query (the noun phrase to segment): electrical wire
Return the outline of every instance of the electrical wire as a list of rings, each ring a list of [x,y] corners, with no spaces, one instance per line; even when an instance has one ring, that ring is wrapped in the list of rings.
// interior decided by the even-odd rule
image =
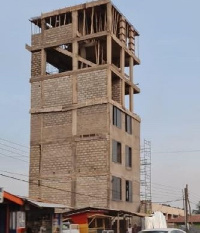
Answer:
[[[176,202],[183,201],[183,199],[178,199],[174,200],[166,201],[160,201],[159,202],[157,201],[152,203],[162,203],[162,204]]]
[[[48,186],[49,185],[40,184],[39,186],[40,186],[55,190],[60,191],[62,191],[68,193],[75,194],[77,195],[90,197],[104,200],[110,200],[107,197],[105,198],[101,196],[99,196],[87,194],[76,192],[71,191],[67,190],[54,187]],[[20,181],[31,184],[36,185],[38,186],[38,183],[37,183],[33,181],[29,181],[25,180],[10,176],[2,174],[1,172],[0,175],[0,176],[8,178],[15,180]],[[133,201],[132,203],[137,203]],[[114,190],[109,190],[112,191]]]
[[[10,146],[6,144],[0,142],[0,145],[10,148],[11,148],[18,151],[23,152],[21,153],[26,153],[27,155],[27,151],[22,150],[18,148]]]
[[[8,157],[16,160],[22,161],[28,163],[29,163],[29,162],[19,158],[8,155],[4,154],[0,152],[0,156]]]
[[[0,138],[0,140],[11,143],[12,144],[19,145],[17,146],[23,147],[28,149],[31,148],[24,145],[13,142],[6,139]]]
[[[196,149],[194,150],[185,150],[169,151],[155,151],[153,150],[149,152],[156,154],[160,154],[167,153],[165,154],[176,153],[193,153],[200,152],[200,149]],[[30,149],[30,147],[20,144],[10,141],[6,139],[0,138],[0,140],[11,143],[12,144],[17,145],[21,147],[23,147],[29,149]],[[143,152],[144,148],[138,149],[134,149],[134,148],[131,150],[139,152]]]
[[[1,150],[14,154],[20,155],[20,157],[26,157],[26,158],[30,156],[20,154],[20,153],[9,150],[5,149],[0,147],[0,151]],[[18,157],[19,157],[19,156],[18,155]]]

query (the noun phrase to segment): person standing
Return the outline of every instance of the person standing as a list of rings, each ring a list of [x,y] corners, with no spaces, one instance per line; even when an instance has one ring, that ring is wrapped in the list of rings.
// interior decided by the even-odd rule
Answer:
[[[127,229],[127,233],[132,233],[132,228],[131,224],[129,224]]]

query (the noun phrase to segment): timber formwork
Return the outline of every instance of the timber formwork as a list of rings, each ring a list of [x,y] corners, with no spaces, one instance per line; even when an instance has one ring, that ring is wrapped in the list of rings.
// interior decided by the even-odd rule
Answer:
[[[137,211],[140,199],[140,117],[134,113],[134,95],[141,91],[134,83],[133,76],[133,67],[141,63],[135,54],[135,38],[139,35],[137,31],[109,0],[100,0],[53,11],[31,19],[32,29],[31,46],[25,45],[31,53],[31,102],[30,179],[29,193],[30,197],[61,203],[77,208],[90,206],[95,207],[120,209],[130,211]],[[116,152],[113,145],[116,145]]]

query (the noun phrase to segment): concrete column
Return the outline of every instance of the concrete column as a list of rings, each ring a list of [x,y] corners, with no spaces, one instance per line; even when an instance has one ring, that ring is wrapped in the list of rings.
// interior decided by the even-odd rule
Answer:
[[[129,104],[129,108],[131,112],[134,112],[134,91],[132,87],[130,87],[130,91],[129,93],[130,97],[129,101],[130,99]],[[133,57],[130,57],[129,60],[129,74],[130,80],[133,84],[134,83],[133,76],[133,70],[134,62]]]
[[[72,38],[73,36],[72,51],[73,55],[72,60],[72,70],[74,71],[78,69],[78,57],[77,59],[78,53],[78,43],[75,39],[77,35],[78,27],[78,13],[77,11],[73,11],[72,14]],[[76,143],[73,139],[72,146],[72,167],[71,186],[71,206],[76,207]],[[77,109],[73,109],[75,110],[72,110],[72,136],[76,136],[77,134]],[[72,77],[73,81],[73,85],[72,100],[73,104],[76,104],[77,102],[77,75],[75,74],[74,73]]]
[[[112,99],[112,74],[110,69],[108,69],[107,72],[107,97],[109,101]]]
[[[73,11],[72,14],[72,35],[73,39],[75,39],[77,35],[78,27],[78,13],[77,11]],[[77,41],[73,41],[72,45],[73,59],[73,70],[77,70],[78,68],[78,57],[77,59],[78,51],[78,43]]]
[[[133,77],[133,68],[134,64],[133,57],[130,57],[129,60],[129,73],[130,81],[133,83],[134,82]]]
[[[120,67],[122,75],[124,75],[125,61],[125,52],[123,48],[121,48],[120,53]]]
[[[110,64],[111,66],[112,62],[112,39],[110,35],[107,35],[107,64]]]
[[[120,20],[120,33],[119,31],[120,35],[120,39],[124,44],[126,41],[126,21],[123,15],[122,17],[121,15]]]
[[[121,80],[121,84],[122,82],[121,89],[121,103],[124,108],[125,106],[125,82],[122,78]]]
[[[107,29],[108,33],[107,38],[107,64],[112,64],[112,40],[111,36],[112,20],[112,8],[111,3],[108,3],[107,6]]]
[[[132,112],[134,112],[134,91],[132,87],[130,87],[129,96],[129,110]]]
[[[41,52],[41,75],[46,75],[46,53],[45,49],[42,49]]]
[[[112,31],[112,7],[111,3],[107,3],[107,31],[110,32]]]

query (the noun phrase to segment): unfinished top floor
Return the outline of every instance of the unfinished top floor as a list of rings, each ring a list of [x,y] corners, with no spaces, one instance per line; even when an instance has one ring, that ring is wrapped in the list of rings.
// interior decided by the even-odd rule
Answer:
[[[60,73],[107,64],[112,66],[127,79],[133,82],[133,66],[140,64],[140,61],[135,54],[135,38],[139,35],[137,31],[109,0],[100,0],[65,8],[42,14],[40,17],[36,17],[31,19],[32,30],[31,45],[26,47],[32,54],[32,63],[36,64],[31,68],[39,70],[36,75],[32,73],[32,78],[33,76],[48,75],[54,73]],[[35,59],[38,61],[35,63]]]
[[[107,32],[111,33],[114,38],[121,41],[131,52],[135,53],[135,37],[140,35],[139,34],[132,24],[129,23],[129,22],[119,10],[112,4],[110,0],[100,0],[78,5],[72,7],[68,7],[50,12],[46,13],[42,13],[41,16],[32,18],[30,20],[32,24],[32,35],[40,34],[43,35],[43,46],[48,46],[48,44],[53,37],[49,35],[53,33],[53,32],[57,33],[58,32],[57,28],[66,27],[66,31],[68,38],[68,44],[77,36],[80,40],[89,39],[91,35],[103,35]],[[32,46],[41,46],[40,42],[33,35],[32,40]]]

